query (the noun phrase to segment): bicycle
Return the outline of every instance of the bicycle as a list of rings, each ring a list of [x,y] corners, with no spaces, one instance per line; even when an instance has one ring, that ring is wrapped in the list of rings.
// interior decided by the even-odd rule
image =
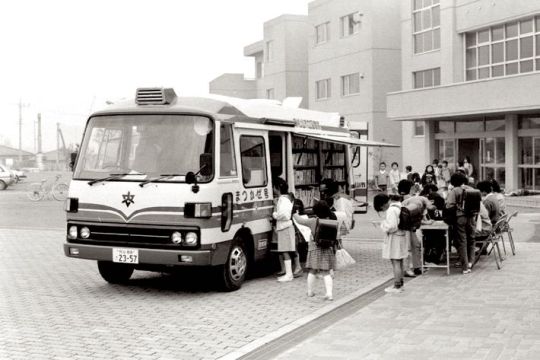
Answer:
[[[57,175],[53,184],[47,187],[47,180],[43,179],[40,183],[34,183],[30,184],[31,191],[27,195],[30,200],[34,201],[38,201],[42,200],[45,196],[53,198],[58,201],[63,201],[67,199],[68,192],[69,188],[68,184],[59,181],[62,175]]]

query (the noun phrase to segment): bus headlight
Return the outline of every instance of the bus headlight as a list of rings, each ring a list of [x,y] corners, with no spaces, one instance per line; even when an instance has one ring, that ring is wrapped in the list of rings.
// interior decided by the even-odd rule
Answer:
[[[188,232],[186,235],[184,242],[185,245],[190,246],[196,246],[198,241],[198,238],[197,233],[193,232]]]
[[[90,237],[90,231],[88,227],[82,227],[80,231],[80,234],[81,238],[86,239]]]
[[[180,232],[176,231],[172,233],[171,237],[171,241],[175,244],[180,244],[182,241],[182,236]]]
[[[68,232],[68,238],[72,239],[76,239],[78,234],[77,227],[75,226],[70,226]]]

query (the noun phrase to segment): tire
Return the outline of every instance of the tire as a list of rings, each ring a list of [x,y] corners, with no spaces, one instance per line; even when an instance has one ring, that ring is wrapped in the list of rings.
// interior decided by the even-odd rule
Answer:
[[[58,183],[53,187],[52,191],[52,195],[54,199],[58,201],[62,201],[66,200],[68,195],[69,187],[67,184],[63,183]]]
[[[40,190],[31,190],[27,195],[30,200],[34,201],[38,201],[42,200],[44,196],[44,192]]]
[[[98,261],[98,268],[99,272],[103,279],[112,284],[123,284],[127,283],[134,271],[134,267],[130,265],[114,263],[109,261]]]
[[[7,187],[7,185],[4,181],[0,180],[0,191],[3,190],[5,190]]]
[[[241,238],[236,238],[232,244],[225,264],[219,267],[220,283],[222,290],[229,292],[237,290],[241,287],[246,277],[248,266],[248,256],[245,245]]]

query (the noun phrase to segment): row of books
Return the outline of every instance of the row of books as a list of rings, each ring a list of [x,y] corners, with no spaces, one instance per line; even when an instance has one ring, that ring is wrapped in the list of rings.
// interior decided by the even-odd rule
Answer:
[[[316,169],[307,169],[305,170],[296,170],[295,173],[295,184],[297,185],[312,184],[316,183],[317,179],[316,175],[317,175]]]
[[[293,137],[293,149],[316,149],[316,141],[313,139],[308,139],[297,137]]]
[[[315,153],[293,153],[293,161],[294,159],[293,165],[298,166],[314,166],[318,165],[318,161],[317,154]]]
[[[328,153],[325,157],[325,164],[328,165],[339,165],[344,166],[345,162],[345,154],[343,153]]]
[[[336,144],[328,142],[321,142],[323,151],[324,150],[336,150],[343,151],[344,149],[344,145],[340,144]]]
[[[344,168],[338,168],[336,169],[325,169],[323,172],[323,178],[328,178],[333,179],[336,181],[344,181],[345,179],[345,173]]]
[[[310,189],[296,189],[295,193],[295,197],[301,200],[303,203],[305,207],[310,207],[314,205],[315,200],[320,198],[320,194],[319,189],[318,187],[314,187]]]

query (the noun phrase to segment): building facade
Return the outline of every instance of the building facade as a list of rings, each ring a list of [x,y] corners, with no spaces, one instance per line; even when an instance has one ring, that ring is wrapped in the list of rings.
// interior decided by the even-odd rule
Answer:
[[[434,159],[447,160],[454,169],[457,162],[468,157],[473,165],[475,180],[493,178],[503,184],[507,191],[517,189],[540,189],[540,98],[536,90],[540,84],[540,2],[521,0],[413,0],[401,2],[401,75],[402,91],[387,94],[388,118],[403,126],[403,162],[423,172],[423,167]]]
[[[244,55],[254,58],[256,79],[239,81],[242,77],[237,74],[226,74],[210,82],[210,93],[235,96],[249,93],[240,90],[250,86],[255,86],[256,98],[283,100],[287,97],[298,96],[304,98],[300,106],[315,110],[340,113],[348,121],[350,128],[367,131],[371,140],[401,144],[401,124],[388,121],[386,114],[386,93],[401,89],[400,22],[400,9],[395,0],[315,0],[308,4],[308,16],[284,15],[264,23],[264,40],[244,47]],[[392,162],[401,160],[401,150],[397,148],[372,148],[370,159],[372,167],[377,167],[380,161]]]

